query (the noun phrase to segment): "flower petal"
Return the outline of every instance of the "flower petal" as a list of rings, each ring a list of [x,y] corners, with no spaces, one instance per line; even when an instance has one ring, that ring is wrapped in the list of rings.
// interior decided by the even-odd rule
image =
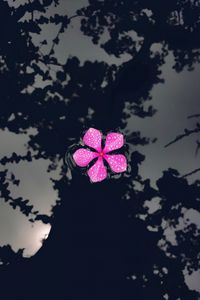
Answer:
[[[83,167],[87,166],[92,160],[98,156],[98,153],[97,152],[93,152],[89,150],[83,148],[79,148],[81,149],[76,150],[74,154],[73,153],[73,158],[75,162],[78,166]]]
[[[127,160],[125,156],[121,154],[117,154],[115,155],[104,155],[104,157],[108,163],[110,167],[112,170],[113,171],[117,173],[125,172],[127,169]]]
[[[89,172],[87,172],[92,182],[99,182],[103,180],[107,177],[107,171],[104,165],[102,157],[99,157],[97,161],[88,171]]]
[[[95,149],[99,152],[101,151],[101,147],[102,135],[100,131],[94,128],[89,128],[85,134],[83,138],[83,140],[85,144],[86,145]]]
[[[124,138],[122,134],[120,133],[110,133],[106,136],[106,140],[104,150],[105,153],[121,148],[124,144]]]

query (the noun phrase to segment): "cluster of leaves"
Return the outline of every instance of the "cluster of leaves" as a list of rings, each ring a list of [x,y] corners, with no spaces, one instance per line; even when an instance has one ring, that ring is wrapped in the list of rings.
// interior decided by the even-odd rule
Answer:
[[[13,251],[10,245],[7,245],[0,248],[0,264],[3,264],[5,266],[13,263],[20,262],[24,249],[20,249],[16,252]]]
[[[186,66],[191,67],[197,62],[199,62],[199,51],[195,50],[199,47],[200,19],[200,5],[199,1],[192,0],[180,1],[169,1],[166,3],[154,3],[154,1],[143,0],[141,1],[114,1],[116,0],[105,1],[91,0],[89,6],[80,10],[79,14],[83,16],[81,28],[85,34],[92,37],[94,43],[99,43],[109,53],[118,56],[123,53],[128,53],[134,56],[137,51],[138,43],[140,46],[142,40],[150,46],[154,43],[163,43],[164,46],[173,51],[175,57],[176,63],[175,67],[178,72]],[[101,36],[107,32],[109,36],[106,42],[101,42]],[[140,39],[138,40],[131,36],[129,32],[135,32]]]
[[[37,212],[33,212],[33,205],[30,205],[30,204],[29,200],[25,200],[21,197],[15,199],[10,195],[9,182],[13,182],[11,183],[18,186],[20,182],[20,181],[16,179],[14,174],[11,174],[10,178],[9,176],[8,178],[8,174],[7,170],[0,172],[0,177],[1,197],[3,198],[6,203],[7,201],[9,205],[14,209],[19,208],[22,213],[27,216],[31,215],[29,214],[34,214]]]

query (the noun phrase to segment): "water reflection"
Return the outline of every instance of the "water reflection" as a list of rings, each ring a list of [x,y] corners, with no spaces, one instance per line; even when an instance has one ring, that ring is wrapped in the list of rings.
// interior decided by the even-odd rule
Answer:
[[[48,221],[48,215],[50,217],[52,213],[52,208],[55,204],[58,196],[56,191],[53,188],[51,178],[58,179],[59,177],[59,167],[58,165],[56,171],[46,172],[51,161],[42,159],[34,159],[30,161],[23,160],[19,162],[9,162],[4,165],[1,165],[1,172],[8,170],[7,176],[8,188],[10,192],[10,196],[15,202],[10,202],[10,206],[1,199],[0,206],[0,245],[5,245],[10,244],[15,252],[19,249],[24,248],[23,256],[31,256],[37,252],[41,246],[41,241],[49,232],[50,228],[50,224],[46,224],[40,221],[34,221],[40,219],[44,215]],[[27,134],[19,134],[17,135],[6,130],[7,131],[1,131],[1,140],[3,140],[1,151],[1,159],[12,156],[13,151],[22,157],[26,155],[27,151],[27,145],[29,140],[29,136],[35,134],[35,130],[29,130]],[[18,199],[24,199],[32,208],[30,212],[27,216],[22,214],[17,204]],[[9,180],[13,176],[15,177],[15,181]],[[13,203],[16,204],[15,210],[12,209],[14,208]]]
[[[58,296],[92,299],[132,299],[132,295],[138,294],[138,299],[159,299],[168,297],[174,299],[197,299],[197,293],[189,290],[185,283],[183,274],[187,270],[187,276],[195,273],[199,266],[198,221],[193,217],[188,221],[186,215],[191,209],[197,212],[199,208],[199,181],[187,181],[181,174],[190,164],[185,162],[192,148],[185,144],[184,155],[180,146],[169,152],[160,152],[161,146],[167,136],[187,127],[182,118],[176,118],[179,114],[187,116],[189,104],[185,82],[189,81],[174,73],[194,68],[199,59],[199,4],[194,1],[160,3],[135,2],[99,1],[94,0],[87,3],[70,1],[69,15],[65,16],[66,1],[20,2],[11,9],[6,0],[0,4],[0,17],[3,27],[13,28],[2,34],[2,45],[0,49],[0,75],[2,104],[0,119],[4,143],[1,148],[1,215],[1,244],[11,243],[14,250],[25,247],[26,256],[30,255],[40,247],[42,238],[51,230],[41,249],[30,259],[22,258],[22,250],[16,255],[9,246],[1,249],[7,265],[10,260],[8,272],[0,272],[0,279],[3,293],[5,289],[7,299],[13,299],[12,294],[14,289],[16,299],[22,299],[21,280],[23,284],[23,293],[32,293],[33,298],[38,296],[38,289],[45,299],[52,297],[52,290],[46,290],[47,285],[52,287]],[[90,184],[86,178],[76,171],[71,163],[70,152],[85,128],[91,126],[105,130],[120,129],[127,138],[130,170],[124,177],[108,179],[100,185]],[[187,78],[193,78],[187,89],[192,89],[198,73],[196,68]],[[196,83],[194,98],[198,99],[199,87]],[[160,99],[156,99],[156,88],[160,89]],[[155,209],[155,199],[159,199],[159,209]],[[175,84],[167,85],[172,75]],[[11,277],[15,279],[10,290],[9,283]],[[173,65],[168,60],[172,54],[174,58]],[[192,105],[195,111],[197,104],[195,100]],[[166,123],[174,125],[168,130]],[[177,161],[176,156],[185,158]],[[77,2],[81,8],[76,11]],[[178,81],[182,88],[177,89]],[[76,31],[78,39],[73,38]],[[173,96],[173,102],[167,99]],[[166,90],[173,90],[173,95]],[[184,91],[180,96],[177,92]],[[31,287],[37,286],[37,291]]]

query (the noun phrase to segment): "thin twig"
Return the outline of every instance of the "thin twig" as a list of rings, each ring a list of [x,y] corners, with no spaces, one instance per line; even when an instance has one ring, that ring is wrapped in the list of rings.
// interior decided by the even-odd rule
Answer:
[[[184,178],[188,176],[190,176],[200,171],[200,168],[198,168],[180,177]]]
[[[55,38],[54,39],[51,47],[49,53],[49,55],[53,54],[54,49],[56,44],[55,40],[58,39],[59,36],[63,28],[63,24],[62,23],[57,33]]]
[[[173,144],[187,136],[188,136],[194,133],[200,132],[200,127],[198,127],[196,128],[191,130],[187,129],[185,129],[185,133],[183,134],[178,135],[176,138],[164,146],[167,147]]]
[[[194,118],[200,117],[200,114],[194,114],[187,117],[189,118],[187,119]]]
[[[49,55],[53,54],[54,49],[56,44],[55,40],[59,38],[59,36],[61,33],[63,29],[63,23],[61,23],[61,25],[54,39],[53,38],[53,42],[49,52]],[[74,15],[70,17],[69,20],[71,20],[77,17],[82,17],[79,15]]]

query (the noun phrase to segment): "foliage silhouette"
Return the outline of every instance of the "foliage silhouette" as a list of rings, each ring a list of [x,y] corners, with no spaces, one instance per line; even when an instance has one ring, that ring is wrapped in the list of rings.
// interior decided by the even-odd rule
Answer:
[[[189,136],[200,132],[200,125],[198,121],[193,129],[189,129],[185,128],[184,131],[184,133],[180,134],[173,139],[172,141],[165,145],[165,147],[167,147],[174,144],[179,141]],[[195,174],[199,172],[200,170],[200,168],[195,168],[195,169],[183,175],[183,177],[187,177]],[[198,140],[196,140],[196,143],[195,156],[197,156],[200,148],[200,141]],[[195,114],[188,117],[189,118],[199,118],[199,114]]]
[[[171,169],[164,171],[155,188],[151,187],[150,180],[143,180],[139,174],[139,169],[145,157],[137,151],[130,153],[130,170],[117,180],[111,179],[100,184],[90,184],[87,178],[72,169],[72,179],[66,176],[69,167],[63,164],[59,180],[52,181],[53,187],[59,194],[59,204],[52,208],[52,217],[41,215],[25,199],[12,199],[8,190],[10,180],[15,184],[21,184],[16,177],[8,172],[8,163],[19,163],[23,160],[30,162],[34,159],[44,158],[50,161],[49,170],[56,167],[65,155],[66,151],[75,141],[79,141],[83,129],[92,126],[105,130],[120,128],[126,132],[128,145],[146,144],[151,142],[148,138],[142,137],[139,132],[127,132],[125,130],[129,114],[134,114],[142,118],[154,116],[155,110],[151,105],[146,111],[144,104],[149,100],[152,87],[162,81],[160,69],[169,50],[173,52],[176,60],[175,69],[180,72],[186,66],[191,69],[199,59],[199,1],[169,1],[163,4],[152,1],[100,1],[90,0],[88,7],[78,10],[76,15],[70,16],[56,14],[49,16],[48,8],[54,5],[59,5],[59,1],[47,0],[38,0],[15,7],[9,6],[7,2],[0,2],[0,23],[7,27],[6,34],[1,25],[0,66],[0,80],[1,84],[0,97],[2,102],[0,116],[1,130],[6,128],[15,133],[25,133],[31,128],[37,129],[36,134],[31,135],[28,144],[27,155],[23,156],[13,153],[11,157],[1,157],[2,172],[0,181],[1,195],[14,209],[18,205],[24,215],[31,216],[30,221],[41,220],[45,223],[51,221],[52,227],[50,235],[36,255],[31,258],[19,257],[23,250],[15,254],[9,245],[0,249],[3,264],[0,271],[1,293],[8,299],[112,299],[131,299],[136,295],[137,299],[198,299],[198,293],[189,290],[184,280],[183,270],[190,272],[199,268],[199,246],[197,226],[188,221],[182,229],[178,227],[181,218],[184,219],[184,211],[191,209],[199,210],[200,185],[198,181],[191,184],[176,171]],[[108,53],[118,56],[124,53],[130,55],[131,59],[120,66],[109,65],[104,62],[93,62],[87,61],[82,65],[77,57],[69,57],[64,65],[60,63],[56,53],[62,34],[74,18],[80,18],[82,32],[92,37],[93,43],[99,43],[104,32],[109,32],[108,40],[101,45]],[[37,47],[32,35],[41,36],[42,25],[54,24],[60,27],[51,44],[46,38]],[[161,207],[151,214],[145,204],[146,200],[152,203],[157,198]],[[167,227],[176,231],[176,244],[172,245],[165,235]],[[161,43],[161,51],[151,49],[154,43]],[[45,83],[44,87],[37,86],[37,75]],[[50,47],[45,54],[42,49],[45,44]],[[134,38],[129,34],[133,29],[138,37]],[[129,104],[128,112],[124,112],[125,103]]]

